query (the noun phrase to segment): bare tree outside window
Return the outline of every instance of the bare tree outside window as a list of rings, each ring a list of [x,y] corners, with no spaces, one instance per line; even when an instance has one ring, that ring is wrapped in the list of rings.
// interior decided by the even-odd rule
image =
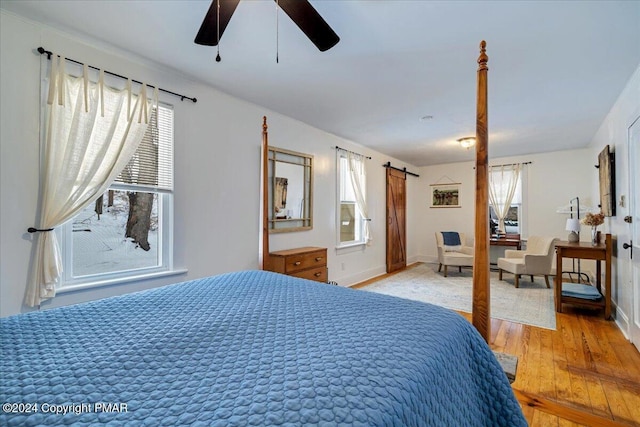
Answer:
[[[157,112],[155,108],[150,119],[149,125],[140,146],[123,171],[120,176],[123,182],[147,186],[156,186],[158,182],[158,147],[159,141]],[[125,238],[131,238],[133,242],[146,251],[151,250],[148,238],[151,225],[151,215],[153,207],[154,193],[131,191],[127,193],[129,198],[129,211],[125,234]]]
[[[172,226],[173,164],[173,109],[161,104],[151,110],[148,128],[136,152],[105,194],[94,203],[79,212],[69,224],[65,225],[63,242],[64,252],[70,254],[65,260],[65,283],[71,286],[100,278],[121,277],[164,270],[171,265],[170,250],[165,249],[170,242],[169,235]]]

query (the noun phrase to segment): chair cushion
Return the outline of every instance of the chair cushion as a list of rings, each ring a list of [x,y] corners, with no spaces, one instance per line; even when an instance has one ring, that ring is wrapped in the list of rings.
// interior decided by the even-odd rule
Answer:
[[[473,262],[474,256],[458,252],[446,252],[442,260],[442,264],[452,266],[473,266]]]
[[[562,296],[573,297],[583,299],[592,300],[596,301],[602,298],[602,296],[594,286],[575,283],[562,282]]]
[[[498,268],[509,272],[515,274],[525,274],[525,263],[523,258],[498,258],[497,262]]]

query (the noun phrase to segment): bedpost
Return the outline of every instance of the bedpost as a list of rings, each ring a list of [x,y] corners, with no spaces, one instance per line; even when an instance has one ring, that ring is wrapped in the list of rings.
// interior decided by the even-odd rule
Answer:
[[[487,98],[487,68],[488,57],[486,53],[486,43],[484,39],[480,44],[480,54],[478,58],[477,85],[476,150],[476,193],[475,216],[475,244],[473,276],[472,324],[489,344],[490,336],[490,298],[489,241],[488,167],[488,121]]]
[[[262,255],[260,261],[260,268],[264,270],[269,266],[269,241],[268,218],[268,134],[267,117],[263,115],[262,134],[262,201]]]

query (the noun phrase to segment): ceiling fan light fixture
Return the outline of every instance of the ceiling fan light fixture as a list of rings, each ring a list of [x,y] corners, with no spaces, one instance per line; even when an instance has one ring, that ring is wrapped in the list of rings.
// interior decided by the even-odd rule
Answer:
[[[463,138],[457,139],[457,142],[464,148],[468,149],[474,146],[476,142],[476,138],[474,137],[465,137]]]

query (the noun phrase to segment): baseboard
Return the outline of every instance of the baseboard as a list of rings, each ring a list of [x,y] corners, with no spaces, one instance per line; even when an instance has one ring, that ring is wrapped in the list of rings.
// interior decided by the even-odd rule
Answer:
[[[411,263],[419,262],[424,263],[437,263],[438,261],[437,256],[427,255],[419,255],[412,257],[412,261]]]
[[[386,274],[386,266],[381,266],[361,272],[348,276],[335,279],[339,286],[349,287],[381,275]]]
[[[630,341],[630,337],[628,333],[630,326],[629,319],[627,315],[616,305],[615,305],[612,310],[615,314],[614,319],[615,324],[616,324],[626,339]]]

